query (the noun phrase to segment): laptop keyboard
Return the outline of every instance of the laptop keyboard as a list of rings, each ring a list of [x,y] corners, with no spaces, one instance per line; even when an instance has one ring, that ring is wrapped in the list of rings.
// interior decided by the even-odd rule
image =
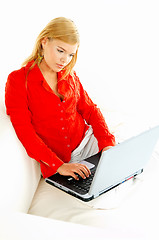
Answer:
[[[72,178],[71,179],[69,182],[69,185],[71,185],[75,191],[81,194],[85,194],[88,193],[88,192],[90,188],[90,186],[92,182],[95,172],[96,169],[92,169],[91,171],[91,175],[88,178],[84,179],[82,177],[78,176],[79,178],[79,180],[76,180]]]

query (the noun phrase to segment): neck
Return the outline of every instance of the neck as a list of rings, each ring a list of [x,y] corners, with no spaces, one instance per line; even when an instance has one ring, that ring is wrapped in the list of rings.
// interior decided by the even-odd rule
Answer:
[[[45,61],[45,59],[43,59],[39,67],[42,73],[42,74],[46,76],[46,75],[51,77],[52,78],[57,78],[57,73],[52,70],[47,64]]]

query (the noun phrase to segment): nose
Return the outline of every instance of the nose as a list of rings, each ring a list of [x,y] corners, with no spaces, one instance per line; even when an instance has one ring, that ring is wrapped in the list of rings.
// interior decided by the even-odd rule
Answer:
[[[63,64],[67,64],[69,61],[69,56],[66,55],[61,57],[61,61]]]

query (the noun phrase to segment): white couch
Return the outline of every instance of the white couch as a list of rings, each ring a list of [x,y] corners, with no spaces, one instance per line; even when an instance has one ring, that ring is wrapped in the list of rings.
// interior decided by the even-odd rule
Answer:
[[[15,133],[9,118],[5,113],[4,98],[0,99],[0,160],[1,164],[0,185],[1,192],[0,197],[0,240],[47,239],[141,239],[158,239],[159,236],[158,231],[159,197],[158,191],[159,171],[159,146],[157,146],[149,163],[146,168],[144,173],[134,181],[130,181],[92,201],[87,204],[45,183],[41,176],[39,165],[34,159],[30,159],[18,139]],[[123,140],[138,131],[142,131],[144,126],[136,128],[136,132],[131,128],[127,124],[129,118],[114,112],[110,112],[107,116],[108,123],[110,127],[115,129],[117,138]]]

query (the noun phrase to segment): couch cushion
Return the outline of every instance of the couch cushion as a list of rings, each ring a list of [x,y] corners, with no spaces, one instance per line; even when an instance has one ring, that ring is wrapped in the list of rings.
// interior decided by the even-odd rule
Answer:
[[[39,164],[34,160],[29,158],[24,148],[18,139],[10,121],[9,117],[5,114],[4,98],[3,100],[1,96],[0,103],[0,149],[1,169],[0,180],[1,198],[0,203],[1,201],[0,207],[2,210],[27,212],[28,210],[35,192],[41,176]]]
[[[139,179],[135,181],[131,180],[108,192],[93,200],[89,202],[84,202],[60,190],[55,187],[50,185],[42,178],[40,182],[37,190],[34,197],[30,208],[28,212],[30,214],[46,217],[59,220],[88,225],[98,227],[104,227],[108,224],[107,220],[109,219],[109,214],[106,210],[111,210],[119,208],[122,203],[127,199],[129,194],[131,193],[140,186],[141,182]]]
[[[126,234],[129,233],[132,239],[144,239],[149,234],[157,234],[157,221],[154,220],[158,217],[159,209],[158,205],[159,197],[157,189],[159,178],[159,164],[158,160],[159,158],[158,151],[155,151],[148,165],[143,173],[134,181],[129,181],[123,184],[119,187],[109,192],[102,195],[94,201],[94,200],[88,203],[85,203],[58,189],[48,184],[42,178],[40,182],[29,211],[30,214],[69,222],[79,224],[89,225],[90,226],[104,228],[106,232],[111,230],[116,232],[120,231]]]

